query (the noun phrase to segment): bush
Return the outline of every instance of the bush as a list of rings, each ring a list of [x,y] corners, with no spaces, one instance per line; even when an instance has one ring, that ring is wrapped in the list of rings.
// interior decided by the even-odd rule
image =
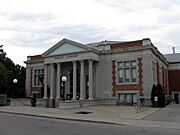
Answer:
[[[152,106],[160,107],[164,107],[165,105],[165,93],[164,95],[163,90],[161,84],[157,84],[157,87],[154,83],[152,87],[151,98]],[[156,103],[154,100],[155,97],[159,98],[158,99],[157,104]]]

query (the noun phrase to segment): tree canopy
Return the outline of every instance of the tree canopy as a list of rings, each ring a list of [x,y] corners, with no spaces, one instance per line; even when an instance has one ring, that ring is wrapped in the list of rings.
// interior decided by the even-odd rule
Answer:
[[[3,95],[5,93],[8,88],[7,77],[7,71],[6,67],[2,64],[0,62],[0,91]]]
[[[0,48],[0,94],[8,94],[9,97],[13,97],[15,94],[18,97],[24,97],[25,95],[25,68],[22,66],[14,64],[14,63],[9,57],[8,59],[6,52],[2,49],[3,45],[1,45]],[[18,83],[17,84],[13,84],[13,79],[17,79],[18,81]]]

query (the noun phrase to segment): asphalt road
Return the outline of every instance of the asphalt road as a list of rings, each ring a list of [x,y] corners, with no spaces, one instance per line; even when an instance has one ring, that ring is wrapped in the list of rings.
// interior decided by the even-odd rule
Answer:
[[[113,125],[113,124],[92,123],[76,121],[72,121],[55,119],[44,118],[34,117],[19,115],[12,114],[0,113],[0,135],[178,135],[180,134],[180,130],[173,129],[157,128],[152,128],[146,127],[148,128],[142,128],[134,126]]]

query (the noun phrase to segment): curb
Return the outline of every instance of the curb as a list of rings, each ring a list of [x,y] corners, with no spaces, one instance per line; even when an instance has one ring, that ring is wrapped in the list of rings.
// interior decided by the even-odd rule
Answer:
[[[146,118],[150,117],[151,116],[161,110],[161,108],[159,108],[159,109],[146,116],[145,116],[140,120],[148,120]]]
[[[125,124],[112,122],[102,121],[91,120],[75,118],[76,119],[70,118],[57,117],[49,116],[45,116],[41,115],[31,114],[22,113],[12,112],[0,111],[0,113],[13,114],[25,116],[31,116],[35,117],[39,118],[37,117],[41,118],[54,119],[59,120],[57,119],[62,120],[74,121],[87,122],[94,123],[109,124],[117,125],[124,126],[128,126]]]

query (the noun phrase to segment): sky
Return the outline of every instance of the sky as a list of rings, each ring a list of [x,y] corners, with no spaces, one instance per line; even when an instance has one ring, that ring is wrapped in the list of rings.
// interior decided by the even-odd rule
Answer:
[[[139,40],[145,38],[150,38],[153,44],[158,48],[161,53],[165,54],[172,53],[172,47],[176,47],[176,52],[180,53],[180,0],[0,0],[0,44],[4,45],[3,48],[8,57],[12,59],[14,63],[25,66],[24,61],[26,62],[27,56],[41,54],[58,42],[64,38],[67,38],[82,43],[87,43],[107,40],[120,41],[126,41]]]

